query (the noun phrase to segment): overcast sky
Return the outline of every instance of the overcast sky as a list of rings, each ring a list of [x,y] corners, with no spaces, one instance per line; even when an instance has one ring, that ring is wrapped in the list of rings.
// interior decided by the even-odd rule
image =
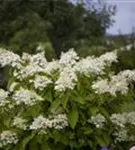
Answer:
[[[122,33],[131,33],[133,27],[135,27],[135,0],[107,0],[108,3],[111,4],[117,5],[117,12],[115,17],[114,18],[116,22],[114,23],[113,27],[111,27],[108,31],[109,33],[114,34],[118,34],[118,30],[120,29]]]

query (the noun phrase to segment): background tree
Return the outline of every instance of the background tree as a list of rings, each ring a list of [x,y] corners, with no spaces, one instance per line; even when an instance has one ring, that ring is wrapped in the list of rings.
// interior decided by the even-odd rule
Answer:
[[[62,50],[65,51],[72,47],[82,47],[85,45],[97,45],[97,43],[101,42],[104,35],[105,35],[105,31],[112,23],[111,15],[114,15],[115,10],[114,7],[106,5],[103,1],[98,1],[96,4],[92,1],[84,0],[75,2],[67,0],[43,0],[39,2],[30,0],[7,1],[1,0],[0,3],[0,20],[1,24],[0,29],[0,45],[3,46],[8,47],[12,50],[20,54],[24,51],[27,51],[31,53],[35,53],[35,48],[39,42],[50,43],[49,51],[53,53],[53,49],[58,58]]]

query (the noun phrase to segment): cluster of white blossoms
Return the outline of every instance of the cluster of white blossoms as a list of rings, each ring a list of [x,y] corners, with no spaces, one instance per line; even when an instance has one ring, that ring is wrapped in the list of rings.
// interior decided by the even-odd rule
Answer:
[[[92,88],[94,89],[96,93],[100,94],[105,93],[109,93],[114,96],[116,96],[116,92],[120,92],[122,94],[127,94],[127,93],[129,89],[129,83],[132,83],[130,82],[135,81],[135,71],[133,70],[134,71],[128,70],[124,70],[126,71],[122,71],[116,75],[111,76],[110,79],[101,79],[97,81],[93,82]]]
[[[61,57],[59,61],[59,62],[62,66],[73,65],[75,64],[78,59],[79,61],[79,56],[77,54],[74,50],[75,49],[70,49],[69,51],[65,53],[63,52],[62,51]]]
[[[43,100],[44,99],[35,92],[30,90],[29,90],[21,88],[20,90],[16,91],[15,92],[13,96],[12,97],[12,98],[16,105],[21,105],[19,104],[24,103],[26,105],[31,106],[37,103],[38,102]]]
[[[7,52],[8,57],[7,58],[11,60],[9,61],[4,61],[11,65],[14,61],[20,65],[13,72],[13,76],[18,79],[22,80],[28,77],[32,77],[37,74],[40,73],[44,73],[52,76],[53,78],[53,73],[56,72],[58,73],[58,77],[56,81],[54,81],[55,89],[55,90],[60,91],[64,91],[67,89],[72,89],[75,87],[77,80],[77,75],[78,73],[83,74],[88,76],[92,73],[97,74],[101,74],[104,72],[105,66],[110,66],[112,62],[116,62],[117,60],[117,53],[115,52],[109,52],[99,57],[88,57],[81,59],[78,56],[76,52],[72,49],[68,50],[70,51],[61,54],[61,56],[60,60],[53,60],[51,63],[46,60],[44,52],[40,52],[36,54],[31,55],[26,53],[23,53],[22,57],[21,57],[16,54],[9,54],[13,52],[11,52],[4,50],[1,52],[2,54],[3,60],[6,56],[3,57]],[[3,66],[7,65],[5,64],[0,61],[0,64]],[[37,81],[34,82],[37,84]],[[39,78],[34,80],[38,80]],[[38,87],[37,85],[34,86]]]
[[[9,91],[12,92],[14,91],[16,86],[20,84],[17,82],[12,82],[8,88]]]
[[[26,124],[27,120],[20,117],[15,117],[12,124],[13,124],[14,127],[19,128],[25,130],[26,130],[27,126]]]
[[[58,60],[54,60],[50,62],[49,61],[46,67],[45,69],[44,67],[44,73],[49,74],[47,75],[51,75],[56,72],[61,68],[61,65],[60,65]]]
[[[110,117],[111,122],[115,125],[116,129],[120,128],[124,128],[127,127],[125,126],[129,124],[135,126],[135,112],[133,111],[134,112],[128,112],[130,113],[125,112],[120,114],[119,113],[115,114],[112,114]],[[97,116],[93,116],[87,121],[90,123],[94,124],[97,128],[102,127],[106,124],[104,123],[107,123],[107,121],[103,115],[99,114],[95,115]]]
[[[75,86],[77,81],[78,81],[77,75],[74,70],[75,69],[69,66],[64,68],[63,67],[62,71],[61,71],[58,79],[55,83],[55,90],[58,91],[66,91],[64,90],[69,89],[73,90]]]
[[[41,115],[34,119],[34,120],[30,126],[29,129],[32,130],[38,130],[44,133],[48,132],[47,131],[47,129],[49,129],[53,128],[59,130],[64,128],[68,126],[67,118],[65,114],[60,114],[55,116],[47,118],[46,118]]]
[[[116,125],[120,127],[124,127],[127,125],[125,124],[135,125],[135,112],[133,111],[134,112],[125,113],[117,114],[113,114],[111,117],[111,121]]]
[[[10,144],[16,144],[18,141],[18,137],[16,133],[9,130],[7,130],[3,131],[0,135],[0,147],[2,147],[6,146]]]
[[[47,61],[45,57],[45,53],[43,52],[42,52],[35,54],[31,55],[26,53],[23,54],[22,59],[23,61],[24,59],[24,63],[26,61],[30,63],[28,64],[34,64],[40,66],[41,68],[45,68],[47,63]]]
[[[40,52],[42,53],[38,53],[34,55],[29,55],[31,54],[24,53],[22,57],[22,64],[19,70],[19,71],[14,70],[16,71],[12,74],[16,77],[21,80],[27,77],[32,76],[37,73],[42,72],[44,72],[44,70],[47,65],[47,61],[44,55],[44,52]]]
[[[9,104],[8,96],[8,92],[3,90],[4,89],[0,89],[0,107],[7,106],[5,105]]]
[[[97,129],[98,128],[101,128],[105,125],[106,121],[105,117],[103,115],[99,114],[95,115],[97,116],[93,116],[87,121],[90,123],[95,125]]]
[[[128,114],[124,113],[122,114],[112,114],[111,118],[110,118],[113,123],[114,124],[120,127],[125,127],[125,126],[127,122],[127,120],[126,115]]]
[[[112,114],[110,117],[110,121],[113,123],[114,127],[115,131],[114,129],[113,135],[115,138],[115,142],[118,143],[116,142],[131,141],[135,141],[135,136],[130,134],[128,130],[127,131],[127,126],[130,125],[135,126],[135,112],[130,112],[128,113],[124,112],[126,113],[116,114]],[[96,128],[103,128],[107,123],[107,119],[106,121],[105,117],[100,114],[95,115],[97,116],[92,116],[88,121],[89,123],[94,124]]]
[[[99,59],[100,62],[106,63],[107,66],[110,66],[113,62],[117,62],[117,57],[118,59],[117,52],[118,51],[111,51],[113,52],[108,52],[100,56]]]
[[[45,76],[37,75],[36,74],[34,81],[34,85],[35,89],[37,89],[42,90],[50,84],[53,83],[52,80]]]
[[[104,70],[106,66],[110,66],[113,62],[117,62],[117,54],[114,50],[114,52],[109,52],[104,54],[99,57],[89,56],[80,60],[76,65],[76,69],[78,72],[87,76],[90,76],[92,73],[97,74],[103,74],[104,72]]]
[[[115,136],[115,143],[120,142],[126,142],[131,141],[135,141],[135,136],[131,135],[129,135],[127,130],[124,128],[122,128],[120,129],[115,132],[114,132],[113,136]]]
[[[4,49],[0,48],[0,64],[3,68],[4,67],[8,65],[14,67],[20,68],[21,59],[20,56],[10,51],[8,51]]]

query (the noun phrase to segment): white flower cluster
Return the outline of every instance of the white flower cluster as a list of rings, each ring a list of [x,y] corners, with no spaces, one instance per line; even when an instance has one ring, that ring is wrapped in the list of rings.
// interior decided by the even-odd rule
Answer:
[[[26,130],[27,127],[26,122],[28,121],[20,117],[15,117],[13,121],[13,126],[14,126],[21,129]]]
[[[25,67],[21,68],[22,69],[18,72],[14,72],[14,76],[18,76],[16,77],[21,80],[30,76],[32,76],[37,73],[42,72],[43,72],[43,69],[37,65],[35,64],[30,64]]]
[[[4,89],[0,89],[0,107],[2,107],[6,105],[7,104],[9,104],[9,100],[7,99],[8,97],[8,92],[3,90]]]
[[[8,89],[10,92],[13,92],[15,88],[19,83],[18,82],[15,82],[11,83],[11,84]]]
[[[53,83],[52,80],[45,76],[37,75],[35,76],[34,85],[35,89],[37,89],[42,90],[50,84]]]
[[[120,129],[115,132],[114,133],[113,135],[115,136],[115,140],[116,144],[118,142],[123,142],[134,141],[135,140],[135,136],[131,136],[131,134],[129,137],[128,132],[125,128],[122,128]]]
[[[127,81],[132,82],[130,81],[135,81],[135,70],[125,70],[121,72],[120,71],[120,75],[126,78]]]
[[[14,71],[14,76],[18,78],[19,79],[23,79],[29,76],[33,76],[35,74],[40,72],[44,72],[44,69],[47,65],[47,61],[44,55],[44,52],[40,52],[42,53],[38,53],[34,55],[29,55],[31,54],[24,53],[22,57],[22,61],[24,65],[21,66],[19,71],[15,72]],[[27,64],[27,65],[25,64],[26,62]]]
[[[127,129],[127,125],[129,124],[135,126],[135,112],[125,113],[127,112],[120,114],[112,114],[110,118],[110,119],[114,126],[115,131],[113,133],[114,138],[115,136],[115,140],[116,144],[117,142],[130,141],[135,141],[135,136],[130,134],[128,130]],[[107,119],[106,121],[105,117],[100,114],[95,115],[97,116],[93,116],[87,121],[90,123],[95,125],[97,129],[98,128],[103,128],[107,123]]]
[[[120,92],[122,94],[126,94],[128,92],[129,88],[129,86],[128,88],[130,82],[133,81],[135,81],[135,71],[133,70],[134,71],[128,70],[124,70],[126,71],[123,71],[119,73],[116,75],[111,76],[110,79],[100,79],[100,80],[93,83],[92,87],[95,91],[95,92],[100,94],[105,93],[109,93],[114,96],[116,96],[116,92]]]
[[[112,114],[110,118],[111,122],[115,125],[116,129],[121,128],[125,128],[127,124],[129,124],[135,126],[135,113],[134,111],[132,112],[127,113],[125,112],[126,113],[116,114]],[[99,114],[95,115],[97,116],[93,116],[87,121],[90,123],[94,124],[97,128],[102,127],[103,127],[103,124],[104,126],[106,122],[107,124],[105,117],[103,115]]]
[[[19,68],[20,66],[21,60],[19,56],[19,55],[13,53],[13,52],[5,50],[5,49],[0,48],[0,64],[3,68],[4,67],[8,65],[10,65],[10,66]]]
[[[120,127],[125,127],[127,123],[128,124],[135,125],[135,112],[132,112],[128,113],[116,114],[112,114],[111,119],[112,122],[116,125]]]
[[[48,62],[48,63],[45,69],[44,68],[44,73],[51,75],[52,74],[59,70],[61,66],[60,65],[58,60],[53,60],[52,62]]]
[[[104,72],[105,66],[110,66],[112,62],[117,62],[117,54],[114,50],[114,52],[110,52],[103,54],[105,55],[101,55],[101,56],[96,58],[92,56],[91,57],[89,56],[80,60],[76,65],[76,69],[78,72],[87,76],[89,76],[92,74],[90,73],[99,74],[103,74]]]
[[[0,135],[0,147],[2,147],[6,146],[10,144],[16,144],[18,141],[18,137],[16,133],[9,130],[7,130],[3,131]]]
[[[97,129],[98,128],[101,128],[105,125],[106,121],[105,117],[103,115],[99,114],[95,115],[97,116],[93,116],[87,121],[90,123],[95,125]]]
[[[58,91],[65,91],[67,89],[72,89],[73,90],[75,86],[77,81],[78,81],[77,76],[73,68],[69,66],[64,68],[63,68],[61,72],[60,71],[60,75],[58,79],[55,83],[55,90]]]
[[[26,105],[31,106],[35,104],[39,101],[42,101],[43,99],[43,98],[33,91],[27,90],[22,88],[18,91],[15,91],[15,93],[12,97],[16,104],[19,105],[22,103],[24,103]]]
[[[69,50],[69,51],[65,53],[63,52],[62,51],[61,57],[59,61],[59,62],[62,66],[73,65],[75,64],[78,59],[79,61],[79,58],[76,52],[72,49]]]
[[[44,73],[52,76],[53,78],[53,73],[57,72],[58,76],[58,77],[55,83],[54,81],[55,89],[55,90],[60,91],[64,91],[67,89],[72,89],[75,87],[77,80],[77,73],[80,73],[86,75],[90,75],[90,73],[101,74],[102,74],[105,67],[106,66],[110,65],[112,62],[116,62],[117,60],[117,56],[116,52],[110,52],[100,56],[101,57],[94,58],[96,57],[89,57],[82,59],[79,60],[79,58],[76,52],[72,49],[71,48],[68,52],[64,53],[61,54],[61,56],[60,60],[54,60],[51,62],[47,62],[46,58],[45,57],[44,52],[40,52],[36,54],[32,55],[26,53],[25,52],[21,58],[18,55],[8,51],[4,50],[0,51],[2,55],[0,57],[2,62],[4,58],[5,65],[4,63],[0,63],[3,67],[7,64],[11,64],[15,62],[17,64],[11,66],[16,66],[18,63],[18,67],[14,70],[13,75],[16,79],[23,80],[24,78],[31,77],[39,73]],[[36,77],[35,80],[35,87],[37,88],[39,87],[38,82],[40,83],[41,79],[40,77],[40,79]],[[5,60],[5,59],[6,58],[10,60]],[[42,85],[45,85],[45,81],[44,84]],[[5,56],[8,55],[8,57]],[[13,90],[13,88],[10,89]]]
[[[39,130],[44,132],[45,134],[47,131],[47,129],[49,129],[53,128],[59,130],[65,128],[67,126],[68,126],[67,118],[65,114],[59,114],[59,115],[47,118],[46,118],[41,115],[34,119],[33,123],[31,124],[29,128],[32,130]]]
[[[114,124],[120,127],[125,127],[125,126],[127,122],[126,113],[122,113],[124,114],[112,114],[111,118],[110,118],[113,124]]]
[[[107,66],[110,66],[113,62],[117,62],[117,56],[118,58],[117,53],[117,51],[111,51],[113,52],[108,52],[104,54],[99,57],[100,62],[102,62],[106,63]]]

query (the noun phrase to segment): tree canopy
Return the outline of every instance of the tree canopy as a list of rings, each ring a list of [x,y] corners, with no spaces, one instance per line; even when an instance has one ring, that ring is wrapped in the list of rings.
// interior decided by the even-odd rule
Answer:
[[[97,1],[98,5],[92,1],[84,0],[78,1],[74,3],[70,0],[44,0],[40,1],[26,0],[10,1],[0,0],[0,20],[1,24],[0,29],[0,46],[7,47],[16,52],[20,54],[24,51],[26,51],[30,53],[34,53],[37,46],[39,42],[48,43],[47,47],[52,53],[56,54],[56,57],[59,57],[62,50],[65,51],[72,47],[79,47],[84,44],[93,44],[97,42],[105,34],[105,30],[112,24],[111,16],[114,15],[115,9],[114,7],[106,5],[103,1]]]

